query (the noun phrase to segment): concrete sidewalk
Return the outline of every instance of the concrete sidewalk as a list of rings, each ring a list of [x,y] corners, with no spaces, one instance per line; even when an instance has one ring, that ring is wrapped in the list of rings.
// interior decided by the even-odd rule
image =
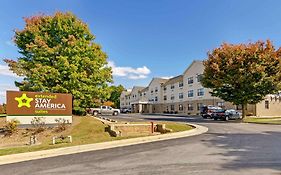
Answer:
[[[22,153],[17,154],[2,156],[0,156],[0,165],[19,162],[25,161],[45,158],[58,156],[78,153],[92,151],[112,148],[132,145],[152,142],[179,138],[192,136],[197,135],[204,133],[208,131],[208,128],[207,128],[203,126],[192,124],[188,124],[195,127],[195,129],[190,130],[186,131],[166,134],[151,136],[143,137],[128,139],[112,141],[92,144],[74,146],[54,149]]]

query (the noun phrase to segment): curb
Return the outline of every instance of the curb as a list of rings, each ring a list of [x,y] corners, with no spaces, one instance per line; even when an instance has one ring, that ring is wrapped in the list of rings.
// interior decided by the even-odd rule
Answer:
[[[0,165],[1,165],[26,161],[39,159],[59,156],[72,154],[85,152],[113,148],[134,145],[139,144],[159,141],[187,137],[202,134],[208,131],[208,128],[206,127],[194,124],[188,124],[190,123],[187,124],[195,127],[195,128],[191,130],[160,135],[151,136],[134,138],[121,140],[111,141],[92,144],[74,146],[61,148],[31,152],[22,153],[2,156],[0,156]]]

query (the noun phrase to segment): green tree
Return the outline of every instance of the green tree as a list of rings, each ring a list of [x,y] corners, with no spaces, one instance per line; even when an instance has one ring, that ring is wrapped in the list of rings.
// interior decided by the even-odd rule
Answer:
[[[124,92],[125,88],[121,85],[118,86],[111,86],[110,89],[110,96],[108,100],[109,101],[110,101],[114,103],[113,107],[118,108],[120,108],[120,96],[123,90]]]
[[[267,94],[277,93],[281,78],[280,59],[281,54],[280,49],[276,50],[270,41],[265,42],[259,41],[255,43],[243,44],[236,45],[224,43],[219,47],[208,53],[208,59],[204,63],[205,68],[202,82],[203,86],[211,89],[212,90],[211,94],[224,100],[231,102],[236,105],[242,105],[242,113],[245,118],[245,108],[247,104],[255,104],[263,100]]]
[[[112,75],[111,68],[108,66],[106,53],[102,51],[101,46],[94,42],[95,36],[90,31],[87,25],[71,13],[64,13],[58,12],[51,16],[41,15],[25,18],[25,25],[24,29],[15,31],[15,35],[14,40],[22,56],[16,61],[9,59],[4,60],[8,64],[11,70],[17,74],[24,77],[23,82],[15,82],[16,86],[21,90],[66,93],[71,93],[73,97],[74,113],[84,112],[85,108],[93,106],[93,99],[105,99],[109,97],[109,92],[104,90],[108,88],[108,83],[112,81]]]

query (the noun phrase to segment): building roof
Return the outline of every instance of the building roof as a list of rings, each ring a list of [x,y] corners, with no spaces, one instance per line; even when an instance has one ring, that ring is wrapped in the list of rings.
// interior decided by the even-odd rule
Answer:
[[[167,79],[154,77],[150,82],[148,86],[150,86],[152,82],[156,81],[157,82],[160,84],[162,84],[166,82],[167,81],[169,80]]]
[[[182,82],[183,80],[183,75],[178,75],[178,76],[171,78],[166,82],[162,85],[165,86],[170,84],[173,84],[178,82]]]
[[[203,64],[203,61],[199,60],[194,60],[187,68],[184,72],[183,75],[186,74],[186,73],[193,65],[197,63],[198,64]]]

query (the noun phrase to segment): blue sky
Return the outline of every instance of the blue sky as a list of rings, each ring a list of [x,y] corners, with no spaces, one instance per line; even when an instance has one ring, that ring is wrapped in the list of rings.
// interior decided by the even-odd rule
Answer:
[[[21,80],[9,72],[2,58],[11,58],[16,59],[20,56],[17,52],[17,48],[13,44],[12,39],[14,29],[22,29],[24,25],[23,17],[35,15],[39,13],[52,14],[57,11],[71,11],[90,26],[92,33],[96,35],[96,42],[102,45],[103,49],[108,55],[110,63],[113,67],[115,84],[121,84],[128,88],[134,85],[147,85],[150,81],[152,77],[166,77],[175,76],[181,74],[194,59],[202,60],[206,58],[206,53],[224,42],[237,43],[269,39],[273,41],[276,47],[280,47],[281,43],[281,1],[275,0],[198,0],[194,1],[182,0],[143,0],[139,1],[135,0],[84,0],[39,0],[17,1],[9,0],[1,2],[0,21],[0,37],[0,103],[5,102],[5,91],[8,89],[15,89],[14,84],[14,80]]]

